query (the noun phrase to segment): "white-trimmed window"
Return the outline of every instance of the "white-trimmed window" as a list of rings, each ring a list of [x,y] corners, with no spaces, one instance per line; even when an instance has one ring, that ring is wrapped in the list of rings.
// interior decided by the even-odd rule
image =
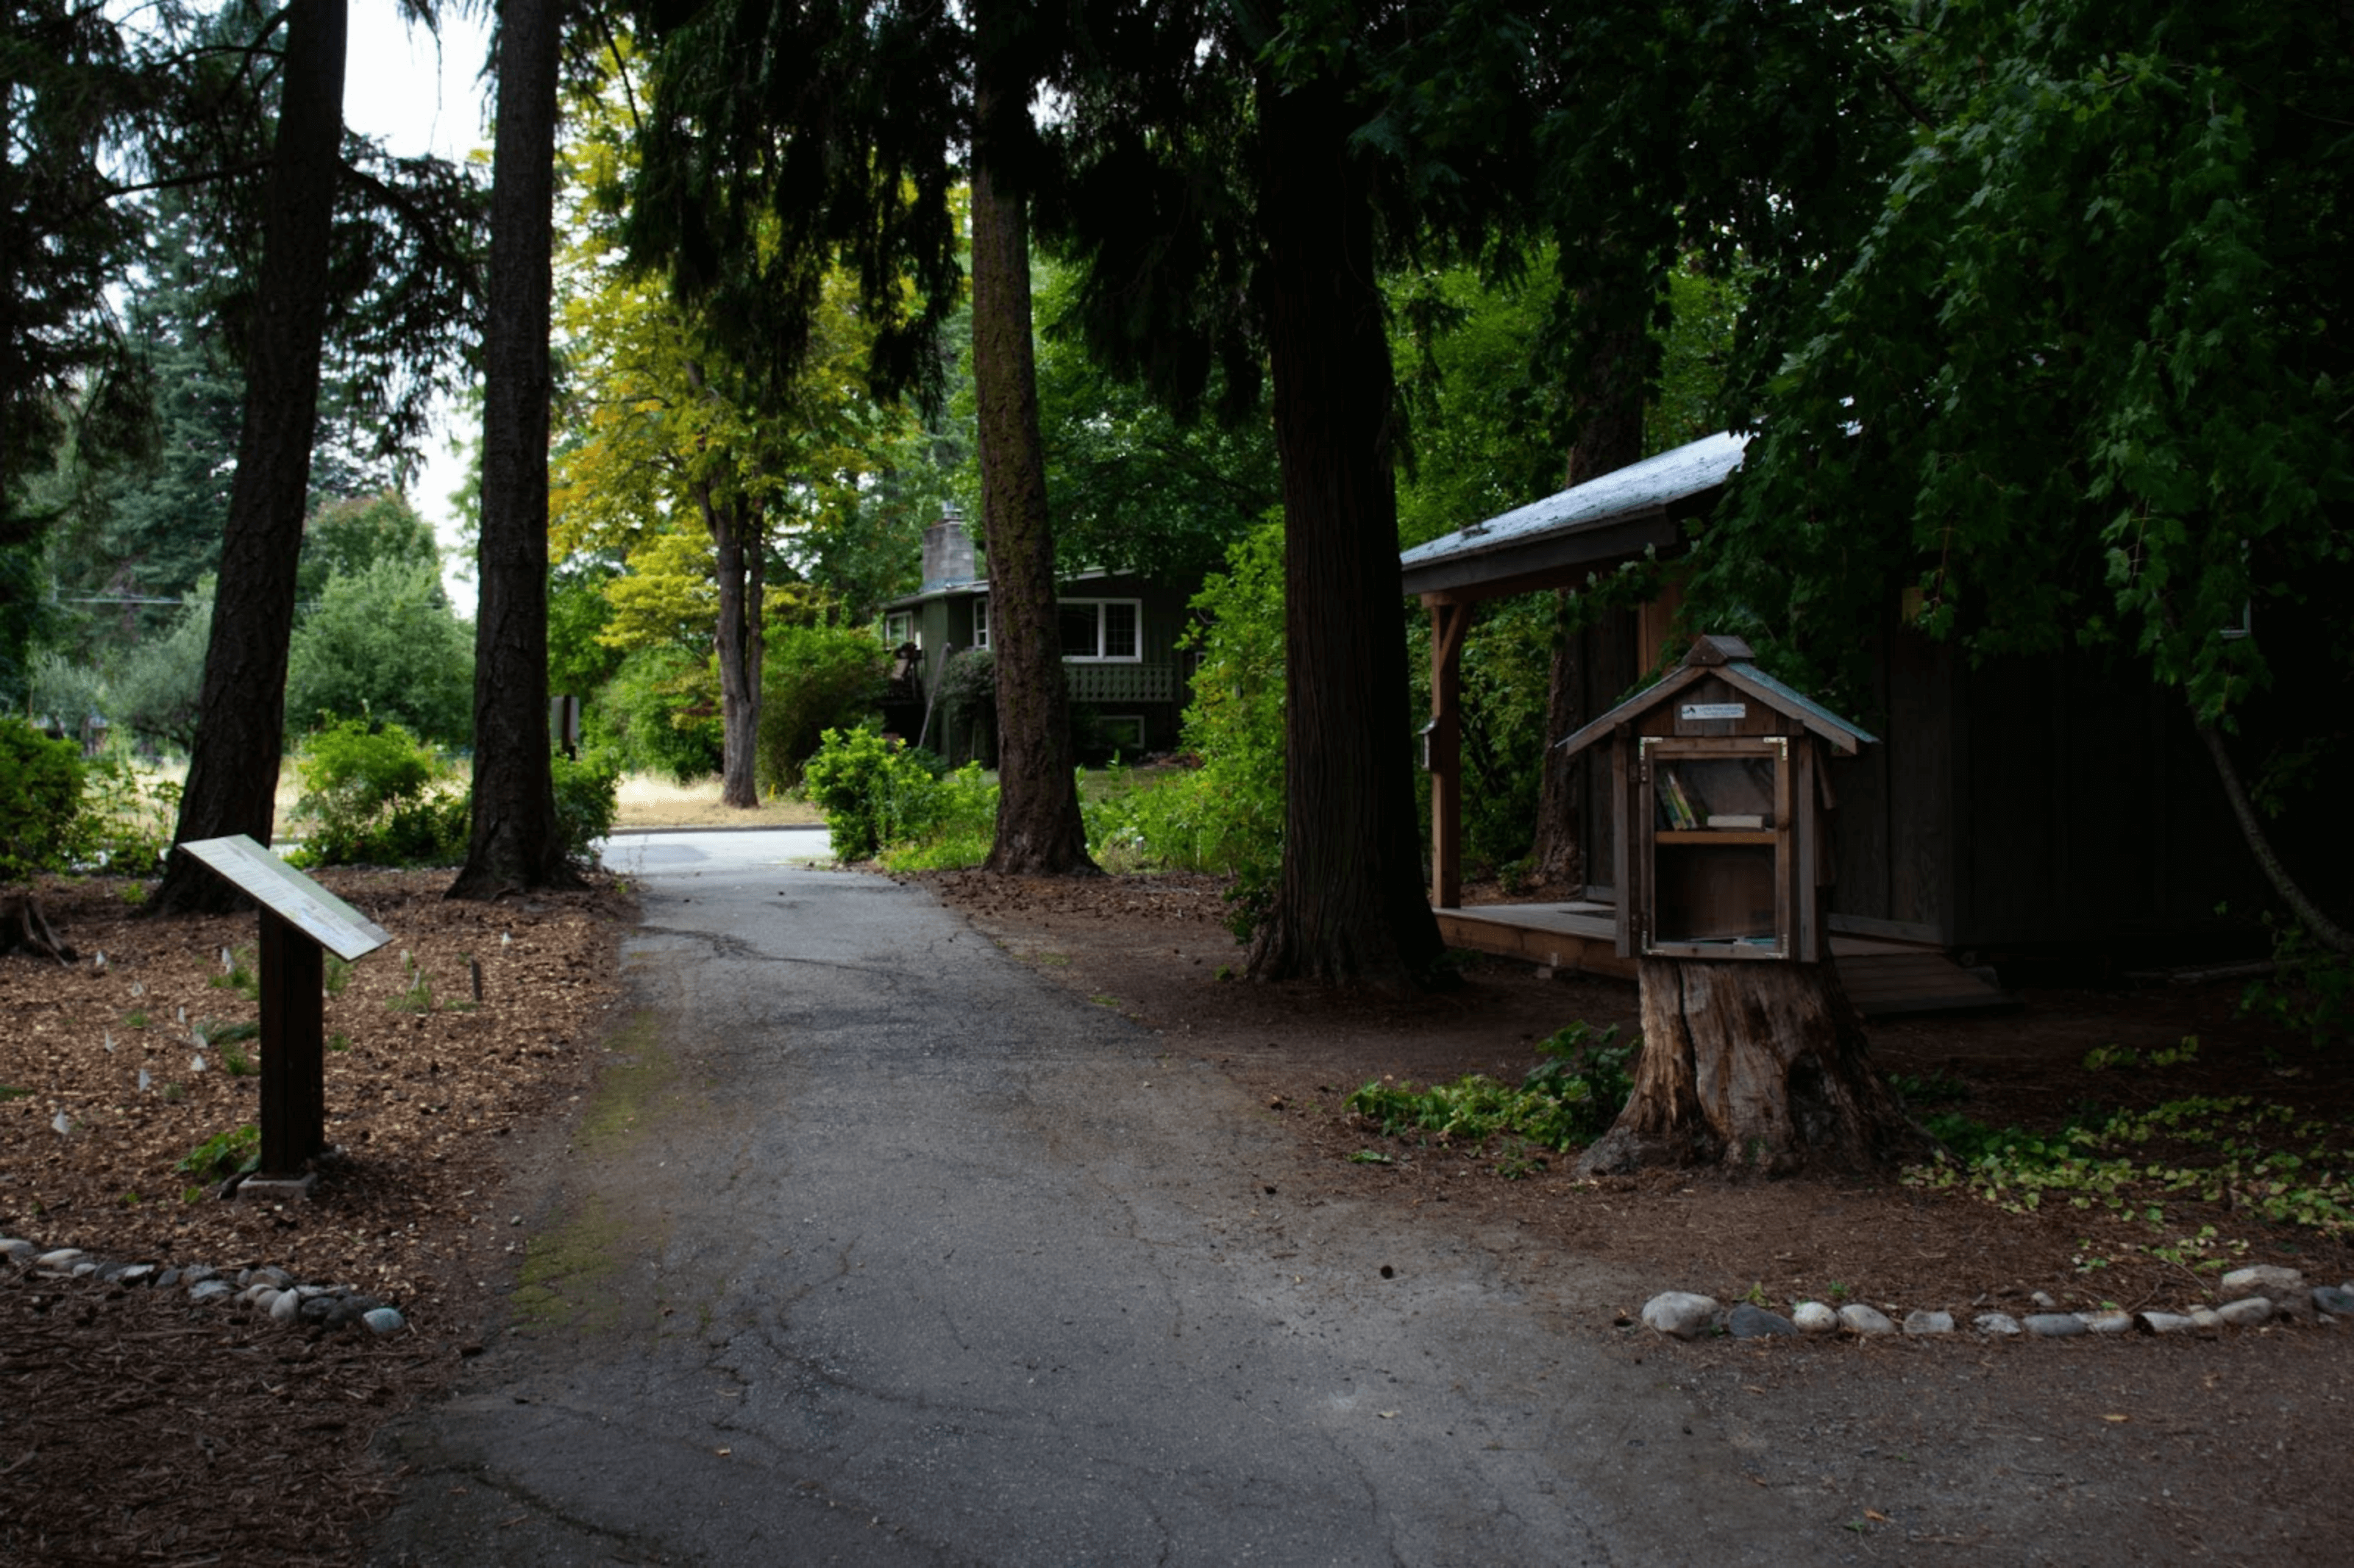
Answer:
[[[920,630],[917,624],[914,612],[909,610],[893,610],[885,612],[884,619],[884,640],[886,646],[895,650],[911,641],[920,646]]]
[[[974,648],[985,650],[990,647],[990,599],[984,595],[976,598],[973,602],[973,622]]]
[[[1058,602],[1059,638],[1062,656],[1067,662],[1142,662],[1140,599],[1065,599]]]

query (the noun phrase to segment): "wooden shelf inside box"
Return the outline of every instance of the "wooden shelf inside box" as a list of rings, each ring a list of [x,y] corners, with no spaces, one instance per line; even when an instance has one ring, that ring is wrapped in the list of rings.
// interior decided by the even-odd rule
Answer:
[[[1654,903],[1650,940],[1660,944],[1776,937],[1775,833],[1690,832],[1678,835],[1681,843],[1662,833],[1655,858]]]
[[[1659,830],[1655,835],[1656,842],[1662,845],[1687,845],[1708,844],[1731,845],[1772,845],[1777,841],[1777,832],[1772,829],[1752,830],[1694,829],[1691,830]]]

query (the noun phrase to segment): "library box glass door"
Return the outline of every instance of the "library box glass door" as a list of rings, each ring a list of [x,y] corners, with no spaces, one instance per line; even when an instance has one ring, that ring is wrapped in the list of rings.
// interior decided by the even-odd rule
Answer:
[[[1646,736],[1640,742],[1639,795],[1649,809],[1638,810],[1638,852],[1647,886],[1639,951],[1656,956],[1781,959],[1793,955],[1793,784],[1787,737],[1686,739]]]

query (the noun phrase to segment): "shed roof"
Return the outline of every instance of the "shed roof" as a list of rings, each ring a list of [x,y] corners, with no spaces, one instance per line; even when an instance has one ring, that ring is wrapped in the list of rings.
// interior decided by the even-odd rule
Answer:
[[[1638,555],[1647,547],[1673,544],[1681,519],[1703,509],[1740,462],[1748,437],[1719,432],[1416,546],[1401,555],[1403,588],[1409,594],[1453,592],[1466,598],[1484,598],[1547,585],[1548,576],[1564,585],[1592,567]]]

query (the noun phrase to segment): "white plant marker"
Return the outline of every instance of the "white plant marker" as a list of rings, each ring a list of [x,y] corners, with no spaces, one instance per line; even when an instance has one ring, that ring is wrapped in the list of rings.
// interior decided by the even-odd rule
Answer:
[[[51,1125],[54,1130],[61,1137],[69,1134],[73,1124],[66,1113],[60,1110],[54,1117]]]
[[[106,1052],[112,1054],[116,1047],[110,1030],[103,1033],[103,1045]]]
[[[143,1065],[139,1069],[138,1079],[138,1087],[141,1092],[146,1092],[151,1088],[152,1079],[149,1070]]]
[[[204,1055],[200,1050],[192,1057],[191,1065],[192,1071],[201,1073],[206,1070],[207,1063]]]

